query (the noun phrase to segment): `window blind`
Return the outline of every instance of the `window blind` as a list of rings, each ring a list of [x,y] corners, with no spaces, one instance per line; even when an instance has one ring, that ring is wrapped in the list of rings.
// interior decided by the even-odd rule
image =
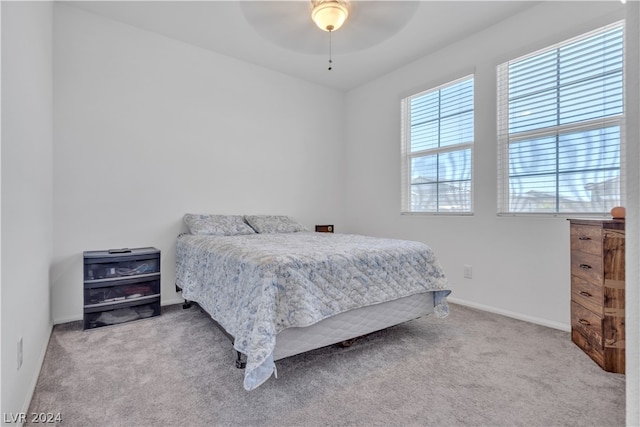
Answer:
[[[520,213],[608,213],[611,208],[620,204],[623,187],[621,175],[624,133],[624,23],[616,23],[538,52],[501,64],[498,68],[498,134],[499,138],[498,173],[498,212],[511,214]]]
[[[402,172],[402,212],[428,212],[435,213],[458,212],[468,213],[472,212],[472,150],[474,135],[474,109],[473,76],[468,76],[450,83],[403,99],[401,108],[402,122]]]

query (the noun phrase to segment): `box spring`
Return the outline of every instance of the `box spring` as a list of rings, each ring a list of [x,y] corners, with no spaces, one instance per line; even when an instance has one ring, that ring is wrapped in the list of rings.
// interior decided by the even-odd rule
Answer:
[[[274,360],[280,359],[350,339],[418,318],[433,312],[434,308],[433,292],[426,292],[379,304],[358,308],[325,319],[310,326],[289,328],[282,331],[276,336],[276,345],[274,351]]]

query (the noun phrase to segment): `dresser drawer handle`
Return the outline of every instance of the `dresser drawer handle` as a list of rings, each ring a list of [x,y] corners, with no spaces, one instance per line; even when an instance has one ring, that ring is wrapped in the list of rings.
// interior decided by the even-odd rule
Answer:
[[[583,319],[579,319],[579,323],[585,326],[590,326],[591,324],[587,320]]]
[[[581,295],[586,297],[590,297],[593,295],[585,291],[581,291],[580,294]]]
[[[578,238],[580,239],[578,240],[588,241],[586,240],[591,240],[591,238],[590,237],[582,236]]]
[[[578,266],[582,269],[583,269],[587,270],[593,268],[589,265],[585,264],[581,264]]]

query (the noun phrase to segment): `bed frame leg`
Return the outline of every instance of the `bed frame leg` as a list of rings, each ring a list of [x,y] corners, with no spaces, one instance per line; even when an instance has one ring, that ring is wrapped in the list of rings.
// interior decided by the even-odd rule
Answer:
[[[246,366],[246,360],[241,352],[237,351],[236,350],[237,357],[235,362],[236,368],[240,369],[244,369]]]
[[[340,342],[340,346],[344,348],[349,347],[355,343],[359,338],[360,337],[356,337],[354,338]]]
[[[182,306],[183,309],[189,309],[191,306],[191,302],[185,299],[185,301]],[[176,283],[175,286],[176,292],[182,292],[182,290]]]

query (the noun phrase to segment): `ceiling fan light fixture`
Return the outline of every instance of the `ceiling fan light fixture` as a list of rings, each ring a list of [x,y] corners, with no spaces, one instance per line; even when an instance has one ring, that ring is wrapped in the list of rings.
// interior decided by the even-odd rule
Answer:
[[[349,12],[346,1],[342,0],[320,0],[311,2],[314,6],[311,15],[312,19],[320,29],[330,32],[340,28],[348,18]]]

